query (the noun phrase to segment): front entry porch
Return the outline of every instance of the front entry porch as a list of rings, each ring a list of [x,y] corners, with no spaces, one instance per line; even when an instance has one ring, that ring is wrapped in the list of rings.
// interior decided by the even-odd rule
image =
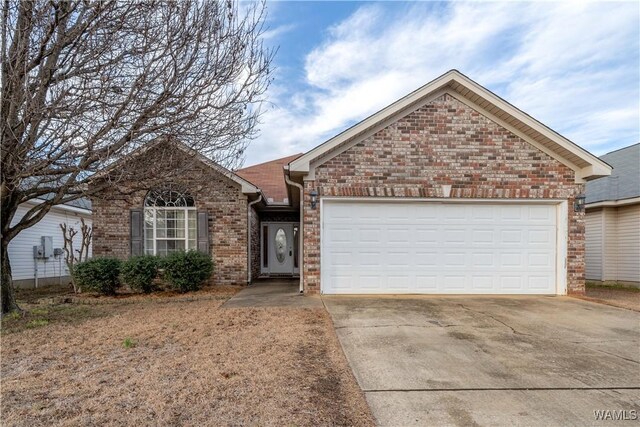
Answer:
[[[260,278],[273,277],[295,277],[299,276],[299,241],[300,237],[299,228],[299,222],[267,221],[261,221],[260,246]]]

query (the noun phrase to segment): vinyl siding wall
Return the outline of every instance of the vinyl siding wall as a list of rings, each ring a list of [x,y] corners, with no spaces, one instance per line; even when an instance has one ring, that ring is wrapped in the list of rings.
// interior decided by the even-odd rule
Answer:
[[[585,216],[585,272],[587,280],[602,280],[603,274],[603,211],[601,209],[591,212],[587,212]]]
[[[622,207],[618,208],[617,217],[617,229],[618,233],[617,242],[617,249],[618,257],[617,268],[618,280],[640,282],[640,204],[634,206]]]
[[[9,256],[11,264],[13,280],[18,281],[28,280],[33,281],[34,277],[34,269],[33,246],[41,244],[41,236],[53,236],[53,248],[63,248],[64,244],[60,223],[66,223],[68,227],[72,227],[79,230],[81,225],[80,220],[83,216],[87,225],[92,226],[90,213],[81,213],[68,211],[61,208],[54,208],[39,222],[33,226],[19,233],[9,244]],[[46,260],[38,260],[38,279],[51,278],[62,276],[68,276],[68,271],[64,262],[64,256],[60,261],[53,257]],[[13,222],[15,224],[32,206],[26,204],[19,207]],[[79,249],[81,239],[79,231],[74,241],[74,248]],[[88,253],[91,255],[91,246]],[[29,283],[20,283],[24,286]]]
[[[640,204],[631,206],[598,208],[587,212],[585,217],[586,223],[586,278],[590,280],[609,281],[640,282]]]

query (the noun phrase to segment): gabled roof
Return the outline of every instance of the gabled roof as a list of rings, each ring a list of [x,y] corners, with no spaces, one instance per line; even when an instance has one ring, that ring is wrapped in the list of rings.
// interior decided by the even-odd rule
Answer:
[[[638,143],[627,147],[613,151],[600,157],[614,168],[611,176],[601,178],[587,183],[586,188],[586,203],[588,204],[609,201],[617,201],[631,199],[640,197],[640,143]]]
[[[298,175],[313,174],[313,168],[350,147],[442,94],[448,93],[504,127],[520,137],[573,169],[576,173],[576,180],[587,180],[610,175],[612,169],[603,161],[502,99],[456,70],[451,70],[427,84],[304,154],[289,165],[290,172]]]
[[[297,154],[274,160],[254,165],[241,169],[236,172],[239,176],[257,185],[262,191],[267,203],[274,204],[282,204],[289,203],[288,197],[287,186],[284,177],[283,167],[303,154],[301,153]]]
[[[95,174],[92,179],[98,178],[105,175],[122,163],[143,154],[147,151],[162,143],[170,143],[185,153],[192,156],[221,174],[240,185],[244,194],[253,194],[261,192],[255,185],[222,166],[178,140],[173,139],[169,140],[163,139],[158,139],[139,148],[115,162],[105,169]]]

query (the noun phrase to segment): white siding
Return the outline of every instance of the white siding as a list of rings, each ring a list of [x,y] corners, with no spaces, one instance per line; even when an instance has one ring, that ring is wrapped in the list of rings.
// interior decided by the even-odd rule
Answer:
[[[586,278],[589,280],[602,280],[603,246],[603,209],[587,212],[585,216],[585,246]]]
[[[635,206],[619,207],[617,214],[617,272],[618,280],[640,282],[640,204]]]
[[[640,205],[633,206],[607,207],[587,212],[585,218],[586,226],[585,241],[586,278],[591,280],[640,282]]]
[[[608,281],[615,281],[619,280],[617,276],[617,266],[618,260],[617,241],[618,237],[617,222],[617,208],[609,208],[603,208],[603,280]]]
[[[59,208],[54,208],[39,222],[33,226],[19,233],[9,244],[9,257],[11,264],[13,280],[34,279],[34,271],[33,246],[41,244],[41,236],[53,236],[53,248],[62,248],[64,244],[60,224],[64,223],[79,230],[80,226],[80,218],[84,217],[86,225],[92,226],[90,214],[72,212]],[[38,273],[38,278],[64,276],[68,274],[63,258],[61,263],[53,257],[47,261],[39,260]],[[21,204],[12,223],[18,222],[31,206]],[[79,248],[80,239],[79,234],[75,237],[74,248]],[[91,256],[91,247],[89,252]]]

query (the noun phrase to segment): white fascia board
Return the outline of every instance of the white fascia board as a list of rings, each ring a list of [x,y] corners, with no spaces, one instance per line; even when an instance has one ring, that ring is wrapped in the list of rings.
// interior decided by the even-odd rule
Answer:
[[[604,175],[607,176],[611,174],[612,169],[608,164],[586,150],[582,148],[515,107],[464,75],[457,73],[454,80],[468,89],[483,97],[488,101],[538,132],[550,139],[563,148],[579,157],[592,165],[588,167],[583,168],[583,170],[591,167],[600,172],[609,172]],[[582,178],[588,178],[588,176],[582,176]]]
[[[640,204],[640,197],[635,197],[633,198],[624,199],[616,200],[609,200],[590,203],[585,205],[585,208],[588,209],[603,207],[613,207],[626,206],[634,204]]]
[[[82,214],[88,217],[92,216],[92,210],[68,205],[64,204],[59,204],[51,207],[52,210],[57,210]],[[47,201],[40,199],[33,199],[26,202],[22,203],[22,205],[27,205],[36,206],[44,203]]]

